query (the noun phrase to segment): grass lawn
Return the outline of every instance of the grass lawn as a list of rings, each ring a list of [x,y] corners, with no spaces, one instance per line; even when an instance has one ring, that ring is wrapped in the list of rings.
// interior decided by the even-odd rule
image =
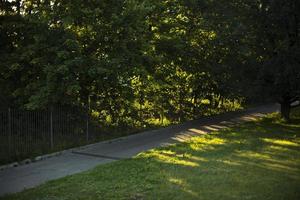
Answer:
[[[36,188],[27,190],[17,194],[4,197],[3,199],[42,200],[84,200],[107,199],[158,199],[183,200],[187,199],[228,200],[236,199],[240,200],[247,199],[267,200],[269,199],[300,200],[300,112],[294,113],[294,122],[287,124],[280,121],[277,114],[273,114],[261,120],[246,123],[204,136],[194,137],[188,142],[144,152],[132,159],[119,161],[99,166],[89,171],[49,182]]]

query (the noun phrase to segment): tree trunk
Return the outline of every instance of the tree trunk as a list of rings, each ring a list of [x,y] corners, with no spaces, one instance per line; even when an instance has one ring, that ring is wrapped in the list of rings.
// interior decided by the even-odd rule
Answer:
[[[288,122],[289,120],[290,122],[290,113],[291,107],[289,102],[288,101],[284,101],[280,103],[281,107],[281,117]]]

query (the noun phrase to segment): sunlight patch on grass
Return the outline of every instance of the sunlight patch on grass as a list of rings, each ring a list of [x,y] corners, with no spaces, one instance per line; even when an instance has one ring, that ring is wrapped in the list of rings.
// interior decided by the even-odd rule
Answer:
[[[293,157],[285,155],[291,153],[289,152],[282,152],[282,148],[276,148],[274,152],[274,148],[271,152],[269,147],[265,147],[263,153],[261,152],[248,151],[244,152],[244,151],[237,152],[236,156],[240,157],[241,158],[245,158],[248,160],[248,164],[251,165],[261,168],[264,167],[270,170],[277,171],[282,173],[295,175],[299,178],[300,168],[299,170],[299,165],[296,163],[300,163],[300,159],[293,159],[291,158]],[[283,147],[284,151],[287,151],[284,149]]]
[[[183,185],[181,186],[185,185],[184,181],[182,179],[174,178],[169,178],[169,182],[179,185]]]
[[[251,159],[264,160],[269,160],[273,159],[271,157],[271,155],[258,152],[248,151],[244,152],[239,152],[236,154],[240,157],[243,157]]]
[[[267,147],[266,146],[266,150],[273,151],[292,151],[290,149],[282,146],[275,145],[271,145]]]
[[[205,137],[192,137],[191,140],[192,141],[189,145],[192,150],[201,150],[213,149],[215,148],[215,145],[222,145],[226,143],[226,140],[221,138],[212,138],[204,136]]]
[[[143,154],[138,155],[141,157],[147,158],[145,157],[152,158],[153,158],[160,162],[172,164],[176,165],[180,165],[194,167],[198,167],[199,165],[198,163],[190,161],[190,155],[188,154],[176,154],[175,152],[162,150],[151,150]]]
[[[220,161],[227,165],[238,166],[242,165],[240,163],[229,160],[222,160]]]
[[[270,162],[268,163],[264,163],[264,165],[268,167],[270,169],[279,171],[287,173],[292,173],[296,175],[296,174],[300,172],[300,170],[297,168],[285,165],[286,164],[274,163]],[[298,178],[299,180],[299,177]]]
[[[197,143],[209,145],[221,145],[226,143],[226,140],[222,138],[212,137],[206,136],[208,137],[196,137],[192,138],[193,143]]]
[[[268,138],[262,138],[261,140],[265,142],[279,145],[286,146],[295,146],[299,147],[300,145],[297,143],[291,141],[285,140],[274,139]]]
[[[185,192],[194,197],[198,197],[198,194],[194,191],[190,189],[189,190],[189,186],[187,182],[182,179],[171,177],[168,181],[172,184],[176,185],[178,187]]]

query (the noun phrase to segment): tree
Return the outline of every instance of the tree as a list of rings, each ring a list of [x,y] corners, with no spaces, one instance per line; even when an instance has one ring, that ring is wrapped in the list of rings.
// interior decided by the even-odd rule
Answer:
[[[168,0],[117,0],[113,1],[105,0],[67,0],[63,1],[47,0],[5,0],[1,5],[0,28],[1,32],[0,51],[0,95],[1,105],[32,109],[38,109],[57,105],[62,106],[76,106],[86,108],[90,105],[92,110],[98,113],[99,121],[112,126],[123,124],[146,124],[154,118],[162,121],[166,118],[172,121],[186,120],[232,108],[223,104],[226,100],[232,102],[241,98],[240,68],[248,58],[249,51],[240,51],[250,40],[244,35],[239,22],[245,17],[240,10],[244,8],[235,0],[228,1]]]
[[[258,80],[261,85],[262,92],[267,94],[281,104],[281,115],[285,120],[289,121],[290,109],[300,104],[295,105],[300,99],[300,37],[299,33],[300,29],[300,12],[300,2],[296,0],[288,0],[284,1],[276,0],[265,0],[260,2],[253,8],[256,8],[254,13],[252,13],[252,19],[254,19],[256,24],[255,31],[257,56],[258,66],[259,73]]]
[[[243,96],[249,99],[255,99],[255,102],[269,100],[278,102],[281,106],[281,112],[282,118],[289,121],[290,110],[299,105],[300,95],[300,52],[299,47],[300,43],[299,36],[300,27],[299,22],[299,18],[300,2],[296,0],[288,0],[284,1],[276,0],[266,0],[248,1],[233,0],[229,1],[211,1],[203,6],[211,11],[206,15],[210,25],[214,26],[217,37],[213,42],[217,42],[220,44],[215,45],[219,52],[216,52],[210,55],[217,56],[215,60],[221,60],[225,71],[225,77],[234,77],[221,84],[227,88],[231,85],[239,92],[232,94],[235,96],[240,93]],[[227,91],[224,93],[228,94],[231,92]],[[237,85],[232,85],[235,81]],[[219,50],[225,49],[224,52]],[[215,67],[210,68],[215,70]]]

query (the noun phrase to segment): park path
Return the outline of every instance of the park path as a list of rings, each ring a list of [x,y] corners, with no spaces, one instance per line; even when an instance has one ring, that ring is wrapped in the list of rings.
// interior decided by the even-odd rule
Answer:
[[[278,105],[266,105],[239,112],[227,113],[219,115],[191,121],[185,123],[151,131],[147,131],[137,134],[112,140],[89,145],[87,147],[65,152],[58,156],[25,165],[7,169],[0,171],[0,196],[9,193],[13,193],[21,191],[27,188],[31,188],[39,185],[51,180],[88,170],[98,165],[126,158],[130,158],[143,151],[157,147],[184,141],[192,136],[204,134],[224,128],[234,124],[255,119],[255,118],[264,116],[265,114],[278,111]]]

